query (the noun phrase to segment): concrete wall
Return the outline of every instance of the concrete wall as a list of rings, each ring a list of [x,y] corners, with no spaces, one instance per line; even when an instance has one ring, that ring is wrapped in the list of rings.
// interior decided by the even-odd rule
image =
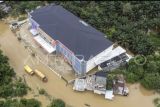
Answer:
[[[86,63],[84,63],[78,59],[72,51],[71,51],[59,41],[57,41],[56,48],[56,52],[63,55],[72,66],[75,71],[77,74],[81,74],[85,72],[84,70],[85,70]]]

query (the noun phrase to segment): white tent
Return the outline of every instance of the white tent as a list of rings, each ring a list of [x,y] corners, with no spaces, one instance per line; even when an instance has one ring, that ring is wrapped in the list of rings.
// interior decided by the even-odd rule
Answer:
[[[33,38],[49,53],[51,53],[55,51],[57,49],[54,47],[46,41],[39,35]]]

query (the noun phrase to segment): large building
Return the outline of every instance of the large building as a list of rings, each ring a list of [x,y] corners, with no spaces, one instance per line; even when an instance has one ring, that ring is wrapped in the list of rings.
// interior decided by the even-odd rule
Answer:
[[[105,38],[105,34],[102,33],[91,26],[65,9],[61,6],[57,5],[49,5],[37,9],[29,13],[29,20],[31,24],[32,27],[30,31],[35,35],[34,37],[36,41],[41,42],[41,45],[45,45],[44,46],[49,53],[51,53],[56,50],[56,53],[59,53],[63,55],[72,66],[76,73],[81,74],[86,73],[98,65],[114,57],[126,52],[125,50],[120,47],[116,48],[113,47],[113,43],[109,40]],[[37,34],[36,36],[35,32],[39,32],[38,36]]]

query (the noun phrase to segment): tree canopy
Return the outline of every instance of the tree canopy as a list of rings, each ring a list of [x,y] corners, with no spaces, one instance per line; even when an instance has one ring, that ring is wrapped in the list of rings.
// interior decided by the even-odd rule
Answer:
[[[59,99],[56,99],[52,101],[50,105],[50,106],[47,107],[65,107],[65,102],[63,100]]]
[[[17,79],[15,75],[16,75],[16,74],[13,69],[14,68],[11,68],[8,62],[8,57],[4,56],[1,50],[0,51],[0,97],[6,98],[7,97],[23,96],[23,95],[27,94],[28,86],[21,80],[23,79]]]
[[[34,99],[19,99],[21,100],[16,99],[10,100],[12,99],[9,99],[5,101],[0,101],[0,107],[41,107],[41,103],[38,101]]]

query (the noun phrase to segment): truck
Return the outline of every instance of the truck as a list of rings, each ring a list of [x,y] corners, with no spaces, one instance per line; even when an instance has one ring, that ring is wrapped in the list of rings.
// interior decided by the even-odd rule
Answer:
[[[26,66],[25,64],[24,69],[28,74],[33,75],[34,73],[32,69],[27,65]]]
[[[46,76],[41,72],[39,70],[35,69],[34,71],[37,76],[44,82],[47,82],[48,80]]]

